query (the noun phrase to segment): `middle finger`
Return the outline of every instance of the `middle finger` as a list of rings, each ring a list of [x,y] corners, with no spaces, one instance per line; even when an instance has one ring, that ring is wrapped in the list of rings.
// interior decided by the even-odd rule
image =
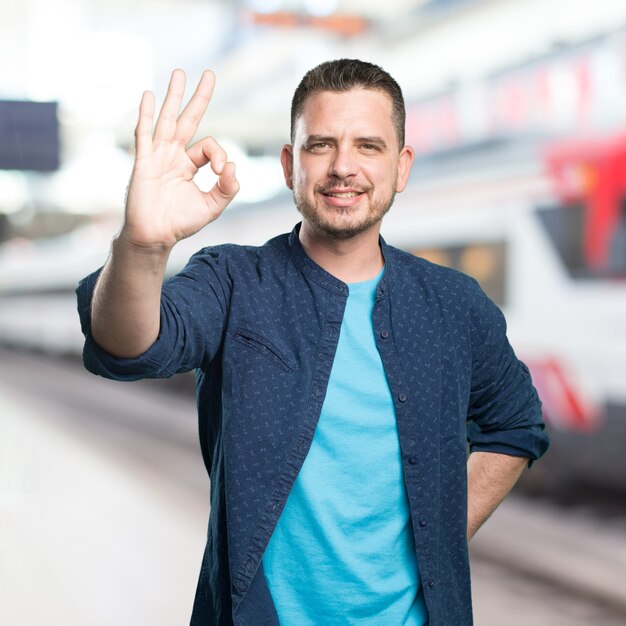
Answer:
[[[176,130],[176,123],[185,88],[185,74],[180,70],[174,70],[169,83],[165,99],[162,106],[155,128],[153,139],[153,145],[171,142]]]

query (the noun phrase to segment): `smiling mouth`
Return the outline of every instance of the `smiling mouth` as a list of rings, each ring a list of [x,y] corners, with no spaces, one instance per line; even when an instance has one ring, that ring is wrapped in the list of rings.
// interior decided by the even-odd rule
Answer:
[[[322,194],[329,197],[342,198],[350,198],[355,197],[362,194],[364,192],[358,192],[353,191],[349,192],[326,192]]]

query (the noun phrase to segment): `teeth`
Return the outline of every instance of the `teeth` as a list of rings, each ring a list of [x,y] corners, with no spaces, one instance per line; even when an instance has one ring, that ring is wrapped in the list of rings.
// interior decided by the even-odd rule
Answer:
[[[330,197],[345,198],[350,198],[359,195],[359,193],[355,192],[347,192],[343,193],[328,193],[327,195],[332,196]]]

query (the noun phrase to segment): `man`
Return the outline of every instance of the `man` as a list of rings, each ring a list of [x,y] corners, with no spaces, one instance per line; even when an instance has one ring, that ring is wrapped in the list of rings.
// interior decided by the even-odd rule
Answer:
[[[379,234],[382,218],[407,183],[414,153],[404,142],[405,107],[399,86],[386,72],[372,64],[346,59],[325,63],[306,73],[292,102],[291,141],[280,153],[284,174],[303,219],[290,235],[279,236],[261,247],[219,246],[199,251],[180,274],[162,284],[167,257],[174,244],[216,219],[239,190],[234,166],[214,139],[206,138],[187,148],[212,95],[214,77],[207,71],[181,115],[184,75],[175,71],[153,133],[153,95],[144,93],[136,135],[137,157],[127,197],[125,222],[104,268],[81,283],[77,292],[85,340],[84,364],[93,372],[121,380],[165,376],[181,371],[196,370],[201,446],[211,481],[211,510],[207,543],[191,624],[291,625],[336,624],[461,626],[472,623],[467,542],[510,490],[524,467],[547,449],[539,402],[525,366],[516,358],[506,338],[504,318],[471,278],[388,247]],[[208,163],[219,178],[213,189],[205,194],[192,183],[195,172]]]

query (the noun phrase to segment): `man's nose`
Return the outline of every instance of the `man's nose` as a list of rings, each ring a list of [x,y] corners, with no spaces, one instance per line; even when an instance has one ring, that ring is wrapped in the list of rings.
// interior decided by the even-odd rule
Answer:
[[[334,154],[333,160],[331,164],[331,175],[340,178],[346,178],[354,175],[357,173],[358,167],[353,151],[347,147],[338,146]]]

